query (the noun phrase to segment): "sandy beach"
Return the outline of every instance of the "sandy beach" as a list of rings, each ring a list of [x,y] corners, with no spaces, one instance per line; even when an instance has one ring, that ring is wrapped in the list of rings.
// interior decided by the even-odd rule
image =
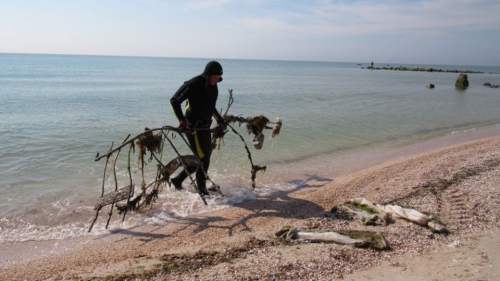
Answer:
[[[412,144],[383,153],[373,165],[350,168],[348,172],[329,178],[311,178],[304,187],[292,192],[281,192],[271,197],[259,197],[220,211],[168,221],[160,226],[147,225],[125,230],[115,229],[107,235],[57,241],[39,241],[1,244],[0,280],[500,280],[500,134],[497,128],[448,136]],[[350,199],[362,197],[379,204],[392,204],[410,207],[416,210],[435,214],[448,229],[448,233],[436,233],[426,227],[400,218],[385,226],[365,226],[354,220],[341,219],[331,212],[332,208]],[[386,251],[331,243],[285,242],[274,234],[285,226],[293,226],[308,230],[367,230],[382,233],[389,246]]]

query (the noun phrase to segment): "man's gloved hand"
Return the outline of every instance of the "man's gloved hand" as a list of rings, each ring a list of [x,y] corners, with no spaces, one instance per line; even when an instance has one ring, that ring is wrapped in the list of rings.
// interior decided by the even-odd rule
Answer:
[[[219,118],[217,121],[218,124],[220,125],[224,125],[224,126],[228,124],[229,123],[227,119],[223,116],[224,117]]]
[[[179,124],[178,128],[182,130],[181,131],[185,134],[189,134],[191,133],[191,129],[188,126],[186,122],[187,121],[182,120],[178,122],[180,123]]]

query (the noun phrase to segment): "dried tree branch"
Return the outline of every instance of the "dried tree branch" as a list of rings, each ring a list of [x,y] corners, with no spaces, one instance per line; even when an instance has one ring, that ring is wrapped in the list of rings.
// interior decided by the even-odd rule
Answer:
[[[202,168],[207,180],[211,182],[213,187],[222,196],[219,185],[214,183],[203,168],[200,160],[183,135],[183,129],[170,126],[165,126],[161,128],[152,129],[146,128],[144,132],[132,138],[128,135],[120,146],[113,148],[114,142],[104,155],[96,154],[95,161],[106,158],[103,178],[102,193],[95,206],[96,213],[88,232],[90,232],[99,215],[99,211],[107,205],[111,205],[106,227],[108,227],[115,203],[119,213],[123,215],[122,222],[128,211],[132,211],[152,204],[158,197],[160,187],[166,183],[170,184],[170,176],[181,166],[187,173],[187,166],[193,166]],[[247,131],[255,135],[254,142],[256,138],[262,136],[263,129],[272,129],[266,125],[271,122],[265,116],[261,115],[245,118],[238,116],[227,115],[229,109],[234,101],[231,90],[229,90],[229,99],[226,111],[223,116],[224,120],[213,129],[207,128],[198,128],[190,129],[194,132],[200,130],[209,130],[213,133],[214,141],[217,137],[220,142],[229,128],[243,141],[251,166],[252,189],[255,189],[255,178],[258,171],[265,170],[266,166],[254,165],[250,151],[242,135],[238,133],[230,123],[246,123]],[[127,186],[118,189],[118,179],[116,173],[116,167],[120,151],[127,146],[129,150],[127,156],[127,169],[129,181]],[[140,194],[133,198],[135,187],[131,169],[131,154],[135,152],[136,144],[139,148],[138,165],[141,172],[142,181]],[[156,179],[146,186],[144,155],[148,152],[151,154],[148,161],[155,161],[157,165]],[[193,153],[193,155],[181,155],[169,137],[170,132],[178,134]],[[115,190],[105,195],[104,190],[109,159],[116,152],[111,168],[114,176]],[[165,139],[178,156],[165,165],[156,154],[163,154]],[[188,173],[190,179],[205,205],[207,205],[205,195],[201,193],[192,176]],[[273,131],[273,137],[278,134],[281,127],[281,120],[277,118]],[[148,193],[147,188],[154,186],[152,191]],[[254,143],[255,148],[260,149],[262,142],[258,148]],[[127,202],[120,203],[123,199]]]

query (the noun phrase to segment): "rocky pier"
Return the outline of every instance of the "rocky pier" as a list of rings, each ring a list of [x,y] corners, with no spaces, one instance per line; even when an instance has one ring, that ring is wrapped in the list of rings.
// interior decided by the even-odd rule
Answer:
[[[414,68],[401,66],[393,67],[379,67],[369,66],[365,68],[367,69],[374,70],[383,70],[404,71],[410,71],[429,72],[433,72],[454,73],[484,73],[481,71],[466,70],[450,69],[442,69],[430,68],[422,67]]]

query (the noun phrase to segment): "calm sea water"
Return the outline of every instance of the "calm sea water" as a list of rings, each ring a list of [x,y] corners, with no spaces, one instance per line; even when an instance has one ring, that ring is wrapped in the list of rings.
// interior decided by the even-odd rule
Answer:
[[[277,190],[300,188],[312,167],[318,176],[323,174],[338,156],[364,149],[395,145],[459,131],[500,124],[500,90],[482,86],[485,81],[500,85],[500,67],[425,65],[434,68],[480,70],[485,74],[469,74],[470,87],[465,90],[454,89],[457,73],[403,72],[363,69],[357,63],[262,61],[220,59],[224,69],[224,81],[219,84],[218,108],[226,110],[229,89],[233,89],[235,101],[228,113],[247,117],[261,113],[273,121],[280,116],[284,124],[280,135],[273,140],[267,130],[263,150],[252,149],[251,138],[242,127],[238,129],[251,149],[254,164],[268,165],[267,173],[258,175],[256,191],[251,190],[249,161],[242,141],[236,134],[228,133],[221,151],[213,156],[209,174],[214,181],[221,185],[226,197],[209,199],[206,207],[196,194],[165,189],[152,209],[138,214],[130,214],[123,223],[117,214],[109,225],[124,228],[143,223],[162,224],[166,219],[219,209]],[[103,233],[106,218],[104,210],[91,233],[86,233],[94,215],[93,206],[100,194],[103,177],[104,160],[94,162],[96,152],[105,153],[113,143],[121,143],[128,134],[137,135],[146,127],[153,128],[177,124],[169,105],[170,97],[184,81],[200,73],[209,60],[198,59],[44,55],[0,54],[0,199],[1,216],[0,223],[0,242],[53,239]],[[119,183],[128,184],[128,177],[123,160],[118,169]],[[154,178],[155,163],[150,163],[147,176]],[[134,165],[133,178],[140,183],[140,174]],[[173,141],[182,152],[185,148],[178,138]],[[175,152],[167,150],[162,157],[173,158]],[[114,187],[113,181],[106,181],[107,192]],[[437,86],[430,91],[424,86],[431,83]]]

